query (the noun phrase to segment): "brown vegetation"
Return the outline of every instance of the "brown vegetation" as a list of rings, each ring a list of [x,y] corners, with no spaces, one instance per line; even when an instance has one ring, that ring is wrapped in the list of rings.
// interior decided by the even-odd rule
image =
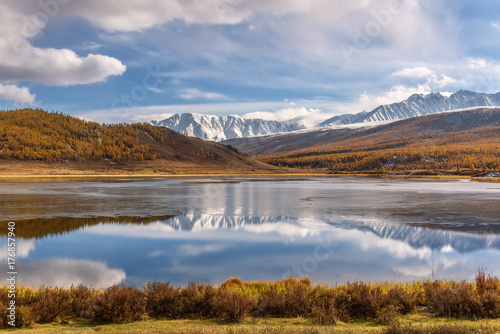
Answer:
[[[427,174],[442,173],[460,175],[470,175],[485,174],[490,171],[500,171],[500,109],[488,110],[477,110],[431,115],[409,119],[377,127],[349,132],[345,134],[339,133],[333,138],[323,142],[309,143],[309,147],[297,150],[260,156],[261,160],[269,164],[299,168],[327,168],[334,172],[343,172],[368,171],[374,173]]]
[[[58,175],[71,174],[98,174],[103,173],[124,174],[206,174],[217,173],[238,174],[279,171],[279,169],[254,160],[235,149],[218,143],[208,142],[180,134],[166,128],[156,127],[146,123],[126,124],[101,124],[58,113],[51,113],[41,110],[23,109],[19,110],[0,112],[0,173],[13,175],[26,174],[54,174]]]
[[[474,282],[430,281],[407,283],[370,283],[356,282],[338,286],[314,285],[307,279],[291,278],[275,282],[243,282],[238,279],[230,279],[220,286],[191,283],[184,287],[175,287],[168,283],[151,282],[145,285],[144,290],[131,286],[115,286],[102,290],[81,286],[65,288],[49,287],[35,288],[19,287],[17,291],[18,325],[29,326],[34,323],[44,323],[82,317],[96,323],[128,323],[148,317],[159,319],[185,319],[216,318],[237,323],[248,317],[275,318],[289,318],[302,317],[315,319],[318,324],[333,325],[339,321],[348,322],[363,320],[372,320],[388,326],[387,333],[398,333],[403,332],[398,320],[402,316],[415,311],[415,306],[426,308],[436,316],[467,319],[500,318],[500,280],[480,269]],[[6,312],[7,294],[8,288],[0,289],[0,308]],[[2,325],[6,327],[6,316],[2,315]]]
[[[278,166],[301,168],[326,168],[338,172],[371,171],[375,173],[385,173],[391,171],[410,172],[423,171],[437,171],[462,175],[473,175],[500,170],[500,127],[460,132],[419,136],[403,139],[384,140],[374,143],[365,137],[366,141],[345,141],[293,153],[269,155],[259,157],[264,162]]]

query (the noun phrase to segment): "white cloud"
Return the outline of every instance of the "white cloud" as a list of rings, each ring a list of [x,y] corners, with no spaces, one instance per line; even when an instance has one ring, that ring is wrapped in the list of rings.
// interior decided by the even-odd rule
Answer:
[[[408,87],[404,85],[399,85],[393,87],[388,91],[381,95],[362,94],[359,99],[359,106],[364,110],[371,110],[376,107],[383,104],[389,104],[402,101],[406,99],[410,96],[414,94],[426,94],[430,93],[429,87],[426,85],[419,85],[416,87]]]
[[[493,21],[491,22],[491,26],[498,30],[500,30],[500,23]]]
[[[268,12],[278,15],[297,12],[308,12],[313,1],[307,0],[206,0],[202,1],[184,0],[144,0],[140,1],[104,0],[87,0],[85,1],[73,1],[63,7],[62,11],[85,18],[93,24],[108,31],[133,31],[145,29],[178,19],[189,23],[212,24],[239,24],[257,12]]]
[[[67,49],[41,48],[33,46],[29,40],[39,34],[45,27],[47,20],[41,20],[41,14],[50,19],[48,13],[43,11],[41,6],[36,2],[18,1],[20,2],[6,2],[0,3],[0,20],[2,24],[0,28],[0,82],[14,84],[25,81],[49,85],[64,85],[85,84],[105,81],[109,76],[123,74],[126,68],[119,60],[103,55],[90,54],[84,57],[78,56],[74,51]],[[34,104],[34,97],[26,87],[17,87],[9,85],[2,88],[2,97],[19,103]]]
[[[35,250],[35,244],[33,240],[30,240],[20,239],[17,244],[16,253],[17,258],[27,258],[31,252]],[[7,263],[8,253],[8,246],[9,245],[5,244],[0,247],[0,261]]]
[[[93,41],[89,42],[84,42],[82,48],[85,50],[89,50],[94,51],[102,47],[102,45],[95,42],[96,41]]]
[[[467,62],[469,66],[472,70],[485,68],[487,64],[486,60],[479,58],[469,58],[468,57]]]
[[[230,99],[226,96],[222,94],[214,92],[207,92],[194,88],[187,88],[185,89],[181,89],[177,91],[177,94],[180,98],[188,100],[202,99],[209,100],[228,100]]]
[[[187,244],[183,244],[185,245],[181,245],[177,250],[177,253],[181,256],[190,256],[195,257],[203,254],[220,252],[224,250],[228,247],[224,245],[211,244],[213,245],[203,245]]]
[[[426,78],[430,76],[435,73],[435,72],[425,67],[414,67],[412,68],[405,68],[402,70],[393,73],[392,75],[397,76],[403,77],[418,78]]]
[[[124,281],[126,277],[125,271],[118,269],[109,269],[105,263],[86,260],[66,259],[51,259],[38,262],[29,262],[22,265],[23,274],[19,276],[20,283],[30,286],[42,286],[40,285],[67,287],[71,285],[78,285],[80,284],[97,288],[106,288],[120,283]]]
[[[392,73],[392,76],[407,78],[422,79],[426,79],[425,83],[421,85],[428,91],[430,90],[443,88],[447,86],[459,83],[466,84],[462,80],[458,80],[444,74],[437,74],[436,71],[430,69],[426,67],[414,67],[410,68],[405,68],[396,72]],[[478,60],[473,63],[476,66],[481,63]],[[472,63],[469,61],[470,65]]]
[[[36,95],[30,93],[29,88],[25,87],[20,87],[13,85],[4,85],[0,84],[0,99],[2,99],[16,102],[16,103],[33,105],[35,102]]]
[[[292,107],[279,110],[274,112],[266,111],[258,111],[244,114],[242,117],[246,118],[255,119],[259,119],[281,121],[289,121],[298,122],[303,125],[307,128],[312,127],[321,122],[327,119],[333,115],[329,113],[323,113],[320,109],[316,108],[297,107],[293,107],[297,103],[293,102],[289,102]]]

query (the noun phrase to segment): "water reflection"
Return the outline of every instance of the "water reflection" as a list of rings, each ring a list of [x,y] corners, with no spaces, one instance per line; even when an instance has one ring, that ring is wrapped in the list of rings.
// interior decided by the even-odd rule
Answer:
[[[469,233],[444,229],[395,224],[389,221],[362,219],[356,216],[339,219],[307,218],[284,216],[232,216],[212,214],[189,214],[172,217],[158,217],[142,221],[119,221],[106,218],[94,218],[95,223],[81,225],[72,231],[62,224],[64,233],[60,232],[59,219],[46,221],[52,230],[44,230],[44,239],[37,231],[32,237],[19,240],[20,283],[32,285],[48,284],[65,285],[82,283],[98,287],[104,287],[119,283],[142,285],[146,281],[170,281],[176,284],[184,284],[189,281],[218,283],[230,276],[238,276],[246,280],[269,280],[291,275],[308,276],[314,281],[334,283],[358,279],[362,280],[413,279],[438,277],[462,279],[470,279],[480,264],[495,272],[500,272],[498,261],[500,246],[500,236],[495,234]],[[5,244],[2,240],[0,247],[2,254]]]

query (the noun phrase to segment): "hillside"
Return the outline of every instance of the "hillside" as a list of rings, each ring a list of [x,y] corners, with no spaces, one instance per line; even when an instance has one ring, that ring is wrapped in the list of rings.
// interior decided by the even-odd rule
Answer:
[[[465,170],[470,174],[498,170],[500,166],[500,109],[480,108],[479,109],[437,114],[413,118],[373,128],[354,131],[335,138],[327,142],[311,142],[309,147],[284,153],[269,154],[261,157],[262,161],[280,166],[307,168],[324,167],[338,172],[349,171],[379,171],[383,166],[385,170],[403,171],[430,170],[445,172],[455,171],[459,168]],[[474,165],[474,171],[470,168]]]
[[[109,125],[86,121],[74,117],[56,113],[50,113],[42,110],[25,109],[0,112],[0,174],[33,174],[116,173],[120,174],[149,173],[184,174],[226,173],[279,172],[277,168],[266,165],[228,146],[185,136],[168,129],[153,126],[149,124],[117,124]]]

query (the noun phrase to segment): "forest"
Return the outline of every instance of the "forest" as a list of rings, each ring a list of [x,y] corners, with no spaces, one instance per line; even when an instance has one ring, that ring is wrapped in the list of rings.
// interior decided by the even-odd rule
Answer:
[[[168,143],[170,132],[166,129],[156,128],[148,124],[101,124],[58,113],[51,113],[38,109],[21,109],[23,110],[4,111],[0,112],[0,159],[36,160],[49,162],[60,161],[79,161],[108,159],[114,161],[135,161],[159,159],[161,155],[153,150],[149,146],[140,143],[138,133],[142,131],[161,143]]]
[[[371,138],[368,140],[344,141],[302,151],[261,156],[258,158],[264,162],[278,166],[307,169],[314,168],[326,168],[338,172],[347,172],[364,171],[381,172],[395,171],[399,172],[418,171],[437,171],[470,174],[492,171],[500,171],[500,127],[489,127],[465,131],[417,136],[406,138],[391,138],[387,140],[382,139],[377,142]]]

